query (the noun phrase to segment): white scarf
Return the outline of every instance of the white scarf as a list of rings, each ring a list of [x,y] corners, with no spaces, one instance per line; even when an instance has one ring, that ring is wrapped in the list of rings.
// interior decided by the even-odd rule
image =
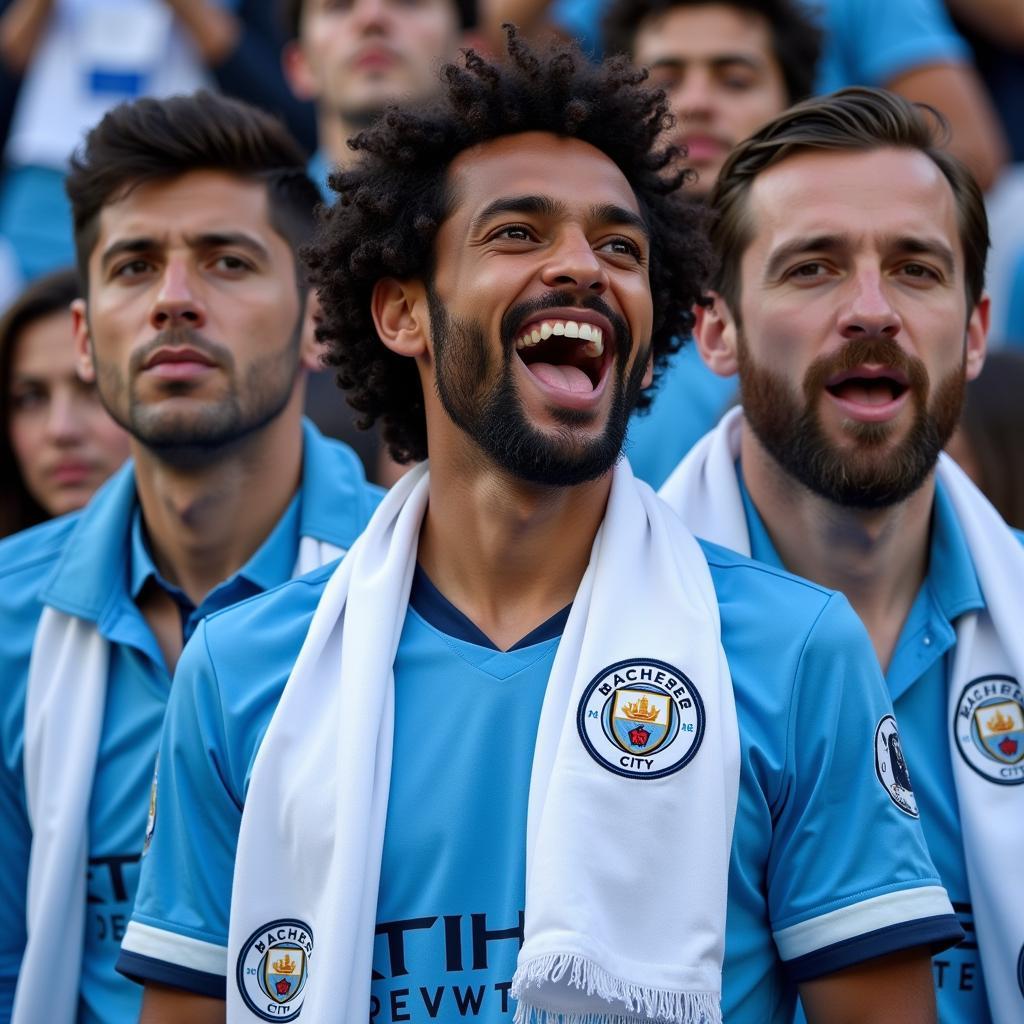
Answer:
[[[1004,723],[1015,723],[1019,755],[1024,738],[1021,734],[1020,685],[1024,678],[1024,549],[994,508],[954,462],[944,454],[940,456],[936,476],[951,501],[966,540],[986,605],[984,611],[964,615],[957,621],[957,644],[948,692],[951,752],[977,940],[983,965],[990,1010],[995,1024],[1017,1024],[1024,1019],[1024,998],[1017,970],[1024,970],[1024,903],[1017,880],[1024,843],[1024,759],[1009,767],[1017,784],[999,784],[1000,762],[990,753],[985,755],[978,731],[999,712]],[[739,455],[742,409],[733,409],[686,456],[659,492],[697,535],[749,556],[750,542],[735,465]],[[1017,683],[989,679],[992,691],[980,691],[967,685],[989,676],[1008,676]]]
[[[27,941],[18,977],[11,1024],[73,1024],[77,1017],[85,925],[88,848],[88,816],[105,706],[109,645],[94,623],[45,606],[34,637],[27,684],[23,759],[27,807],[32,833],[27,896]],[[344,551],[328,542],[302,537],[293,575],[301,575],[340,556]]]
[[[525,938],[513,984],[518,1021],[547,1024],[631,1024],[655,1020],[682,1024],[719,1023],[728,867],[739,777],[739,743],[731,681],[721,642],[717,602],[706,560],[692,536],[623,462],[616,468],[604,522],[599,530],[549,677],[534,750],[528,812]],[[241,822],[232,896],[229,936],[228,1022],[260,1020],[251,1008],[280,990],[289,1020],[299,1011],[320,1024],[365,1021],[369,1013],[373,942],[391,769],[394,707],[393,663],[404,624],[429,486],[429,472],[423,466],[396,484],[326,586],[287,685],[255,761]],[[586,712],[609,704],[639,712],[644,685],[663,722],[680,724],[703,700],[702,733],[682,730],[647,758],[629,758]],[[644,682],[625,695],[622,678],[655,659],[693,682],[669,699]],[[646,889],[659,878],[659,904],[667,909],[655,930],[634,913],[631,894]],[[628,819],[640,829],[628,842],[608,835],[607,821]],[[632,760],[649,761],[658,777],[638,778]],[[652,724],[649,732],[629,736],[653,747],[660,735]],[[694,870],[665,870],[666,859]]]

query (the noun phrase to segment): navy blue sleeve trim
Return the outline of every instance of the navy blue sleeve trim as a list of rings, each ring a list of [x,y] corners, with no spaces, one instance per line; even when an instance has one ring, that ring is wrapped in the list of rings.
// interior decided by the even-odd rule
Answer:
[[[786,972],[794,982],[807,981],[880,956],[917,946],[929,946],[933,954],[957,945],[964,937],[964,932],[954,915],[941,915],[886,927],[836,943],[785,963]]]
[[[140,984],[151,981],[213,998],[226,999],[226,980],[224,976],[209,973],[177,965],[136,953],[122,950],[116,965],[116,970],[123,975]]]

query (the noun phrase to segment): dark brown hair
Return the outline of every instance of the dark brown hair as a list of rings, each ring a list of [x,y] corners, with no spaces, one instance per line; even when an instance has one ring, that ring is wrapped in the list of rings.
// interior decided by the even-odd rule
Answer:
[[[197,170],[215,170],[266,183],[270,224],[296,250],[310,237],[320,193],[306,173],[304,154],[283,125],[268,114],[240,101],[202,91],[192,95],[160,99],[144,98],[114,107],[86,137],[84,145],[73,157],[66,187],[72,208],[77,262],[84,286],[88,283],[88,260],[97,242],[99,214],[104,206],[123,198],[135,187],[146,182],[169,179]]]
[[[420,111],[392,108],[373,126],[349,143],[362,156],[353,167],[333,174],[331,184],[341,197],[326,213],[316,240],[306,251],[311,280],[319,292],[323,319],[317,335],[330,346],[326,361],[338,368],[338,380],[365,429],[379,419],[392,454],[399,462],[426,457],[426,428],[422,389],[413,361],[390,352],[378,338],[371,314],[372,287],[382,278],[431,280],[434,241],[454,199],[448,187],[448,167],[460,152],[490,140],[531,131],[579,139],[593,145],[617,165],[632,188],[651,236],[649,275],[654,311],[652,347],[656,375],[693,326],[692,306],[701,298],[710,259],[702,229],[703,209],[685,201],[677,189],[692,173],[671,165],[678,151],[658,140],[670,122],[663,93],[639,87],[646,75],[621,57],[596,66],[572,46],[558,46],[536,54],[508,27],[508,60],[497,65],[468,50],[464,66],[449,64],[442,70],[446,87],[438,104]],[[650,405],[649,393],[637,405]]]
[[[797,153],[809,151],[842,151],[863,152],[892,147],[921,151],[937,165],[950,184],[956,204],[960,239],[964,254],[967,298],[972,309],[983,293],[989,237],[987,217],[981,191],[966,167],[942,147],[948,132],[939,112],[880,89],[853,87],[802,102],[778,116],[733,150],[723,167],[710,194],[708,203],[713,213],[711,239],[718,265],[711,286],[726,299],[735,316],[739,310],[739,267],[742,256],[752,239],[754,227],[748,214],[748,197],[753,182],[761,172]]]
[[[49,514],[31,495],[27,489],[10,442],[11,400],[11,376],[14,352],[20,335],[30,325],[53,314],[67,311],[72,301],[80,296],[79,280],[75,269],[58,270],[38,279],[28,286],[7,310],[0,321],[0,442],[0,480],[4,481],[0,499],[0,537],[22,530],[50,518]]]
[[[716,3],[761,16],[767,23],[771,32],[772,50],[782,72],[789,104],[799,101],[811,94],[822,45],[822,31],[813,16],[799,0],[613,0],[603,22],[606,53],[633,55],[637,33],[646,18],[667,13],[678,8],[698,7]]]
[[[981,375],[967,385],[962,421],[963,434],[979,475],[978,485],[1007,522],[1017,529],[1024,530],[1024,400],[1024,351],[1000,350],[989,353]]]
[[[280,7],[281,21],[288,40],[292,40],[299,37],[303,11],[308,0],[281,0]],[[477,21],[477,10],[476,0],[451,0],[457,9],[462,28],[466,29],[474,27]]]

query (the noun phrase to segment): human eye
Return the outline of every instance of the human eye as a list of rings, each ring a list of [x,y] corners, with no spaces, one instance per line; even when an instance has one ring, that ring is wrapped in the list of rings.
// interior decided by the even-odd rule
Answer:
[[[27,412],[42,407],[47,399],[47,394],[45,389],[37,385],[23,385],[12,390],[10,398],[12,412]]]
[[[230,253],[222,253],[215,256],[212,262],[213,266],[218,270],[235,276],[239,276],[254,268],[250,261],[236,254]]]
[[[757,75],[753,69],[743,64],[724,65],[718,72],[718,81],[727,90],[739,92],[751,90],[757,83]]]
[[[510,224],[501,226],[491,233],[490,238],[494,240],[516,241],[516,242],[533,240],[534,236],[534,232],[526,225],[522,224]]]
[[[615,255],[628,256],[639,262],[643,257],[643,251],[638,243],[626,236],[616,236],[607,240],[598,246],[598,251],[606,252]]]
[[[794,280],[806,282],[811,282],[823,279],[828,275],[829,269],[822,261],[806,261],[795,266],[788,271],[787,277]]]
[[[937,271],[925,264],[914,261],[903,264],[900,270],[903,275],[916,281],[928,282],[940,280],[940,276]]]
[[[116,278],[127,279],[136,278],[142,276],[152,269],[152,265],[148,260],[138,257],[134,257],[114,265],[111,271],[111,277]]]

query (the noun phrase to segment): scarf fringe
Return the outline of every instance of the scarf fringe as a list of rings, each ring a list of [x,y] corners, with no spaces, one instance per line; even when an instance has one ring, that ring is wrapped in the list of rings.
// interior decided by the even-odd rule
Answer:
[[[513,980],[512,995],[519,1001],[513,1024],[656,1024],[721,1024],[722,1020],[718,993],[673,991],[647,988],[615,977],[588,958],[571,954],[551,954],[534,959],[518,968]],[[597,1012],[590,1010],[579,1012],[549,1011],[528,1003],[525,996],[526,990],[564,981],[568,974],[567,985],[589,996],[595,996],[611,1004],[620,1004],[626,1011]]]

